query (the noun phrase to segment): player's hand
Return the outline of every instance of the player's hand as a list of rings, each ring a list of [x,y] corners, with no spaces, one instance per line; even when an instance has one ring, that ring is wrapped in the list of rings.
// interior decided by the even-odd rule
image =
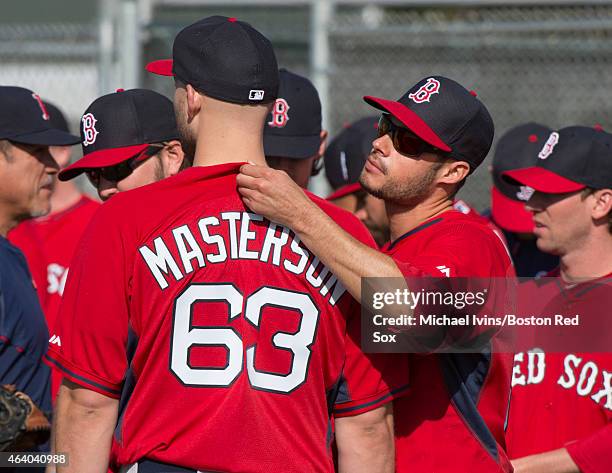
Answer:
[[[240,169],[240,173],[237,177],[238,190],[245,204],[250,210],[263,216],[270,220],[295,230],[307,220],[307,212],[314,205],[301,188],[283,171],[276,170],[265,166],[250,164],[245,164]]]

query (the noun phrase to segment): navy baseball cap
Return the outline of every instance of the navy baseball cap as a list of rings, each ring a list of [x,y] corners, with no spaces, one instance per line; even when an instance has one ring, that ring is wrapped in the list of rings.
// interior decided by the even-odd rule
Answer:
[[[279,72],[280,79],[278,97],[268,117],[264,131],[264,151],[266,156],[283,157],[295,159],[302,159],[310,157],[317,153],[321,143],[320,135],[322,128],[321,104],[318,92],[310,80],[281,68]]]
[[[536,165],[525,168],[503,172],[502,177],[512,183],[519,183],[540,192],[553,194],[573,192],[583,189],[587,187],[597,189],[612,188],[612,135],[597,128],[578,126],[571,126],[551,133],[537,154]]]
[[[529,167],[536,164],[538,153],[548,138],[552,130],[541,124],[531,122],[514,127],[506,132],[498,141],[492,163],[493,186],[491,190],[491,212],[494,222],[500,227],[510,232],[523,233],[532,233],[534,226],[532,214],[525,209],[525,204],[533,193],[533,189],[527,186],[509,182],[502,177],[503,172]]]
[[[396,101],[369,96],[363,98],[368,104],[393,116],[416,135],[426,142],[457,160],[469,163],[471,173],[482,163],[489,151],[494,137],[494,126],[493,121],[487,109],[474,92],[470,92],[457,82],[441,76],[430,76],[421,80]]]
[[[150,72],[160,75],[173,76],[185,84],[191,84],[194,88],[210,97],[223,101],[241,104],[269,103],[277,98],[279,79],[278,67],[274,51],[270,41],[248,23],[222,16],[211,16],[198,21],[181,30],[175,38],[173,46],[173,59],[160,60],[149,63],[145,68]]]
[[[79,138],[53,126],[49,112],[40,98],[37,94],[26,88],[11,86],[0,86],[0,138],[18,143],[27,144],[55,146],[67,146],[76,144],[80,141]]]
[[[49,122],[52,128],[64,131],[70,133],[69,127],[66,118],[61,110],[57,106],[52,103],[47,101],[42,101],[49,115]]]
[[[148,151],[152,144],[178,139],[178,135],[172,101],[164,96],[151,90],[141,89],[124,90],[120,89],[115,93],[108,94],[98,98],[88,107],[82,117],[80,126],[83,157],[58,173],[59,180],[67,181],[90,169],[112,166]]]
[[[325,152],[324,161],[326,177],[334,191],[326,200],[333,200],[358,191],[362,189],[359,180],[363,168],[372,148],[372,143],[378,135],[377,129],[379,117],[375,116],[369,116],[356,121],[346,126],[332,141]]]

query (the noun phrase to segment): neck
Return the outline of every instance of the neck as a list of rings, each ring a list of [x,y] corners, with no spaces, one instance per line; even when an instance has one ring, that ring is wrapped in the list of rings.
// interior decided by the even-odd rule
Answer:
[[[240,162],[250,162],[261,165],[266,164],[263,146],[263,128],[268,109],[264,107],[251,107],[225,103],[207,98],[200,114],[197,126],[197,139],[194,160],[194,166],[204,166]]]
[[[389,221],[390,235],[390,239],[392,242],[404,234],[419,226],[424,222],[445,212],[452,209],[452,201],[446,198],[441,200],[428,200],[409,207],[403,205],[390,202],[386,202],[386,209]]]
[[[50,213],[51,215],[62,211],[76,204],[81,199],[82,195],[76,185],[72,181],[64,182],[57,180],[51,198],[51,209]]]
[[[18,225],[19,221],[13,215],[8,212],[4,208],[0,207],[0,236],[6,238],[9,231]]]
[[[606,276],[612,272],[612,235],[609,234],[607,228],[602,228],[602,231],[580,244],[580,247],[574,251],[570,251],[560,257],[560,272],[563,280],[569,282],[578,282],[582,280],[594,279]]]

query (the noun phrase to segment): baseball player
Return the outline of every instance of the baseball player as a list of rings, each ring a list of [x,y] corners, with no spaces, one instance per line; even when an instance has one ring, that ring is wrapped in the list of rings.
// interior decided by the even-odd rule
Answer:
[[[385,200],[390,222],[391,242],[380,252],[361,244],[337,226],[335,222],[310,203],[302,191],[281,173],[255,165],[244,165],[238,178],[239,190],[248,208],[291,228],[357,299],[361,299],[362,277],[443,276],[502,277],[513,274],[511,262],[501,241],[485,222],[452,209],[453,197],[470,173],[484,160],[493,140],[493,122],[486,108],[476,97],[455,81],[439,76],[431,76],[420,81],[397,101],[365,96],[366,102],[381,110],[379,133],[361,176],[361,184],[371,193]],[[410,363],[410,394],[394,402],[397,471],[441,471],[489,472],[512,471],[505,452],[504,425],[510,389],[511,356],[485,350],[481,353],[463,354],[397,356],[397,370],[403,370],[403,363]]]
[[[235,187],[239,167],[249,160],[264,165],[263,125],[278,92],[278,71],[271,43],[250,25],[232,18],[213,16],[184,28],[175,39],[172,59],[149,64],[148,70],[164,75],[174,75],[176,115],[182,141],[188,150],[195,150],[194,167],[155,184],[116,195],[99,210],[85,234],[72,263],[56,332],[63,344],[50,346],[48,360],[62,369],[67,379],[59,390],[55,450],[69,453],[70,465],[63,471],[84,473],[104,470],[112,444],[113,462],[129,473],[217,471],[264,472],[333,472],[330,450],[332,413],[341,471],[393,472],[393,449],[390,401],[408,390],[401,373],[393,373],[387,358],[366,358],[358,346],[359,318],[356,303],[334,277],[289,230],[245,209]],[[374,244],[357,219],[311,195],[312,200],[360,241]]]
[[[8,231],[22,221],[47,214],[50,209],[50,199],[53,177],[59,167],[49,152],[49,146],[66,146],[76,144],[79,138],[62,131],[51,128],[49,121],[49,114],[39,96],[30,90],[19,87],[1,86],[0,91],[0,385],[12,385],[14,390],[25,393],[35,405],[48,415],[51,409],[50,378],[49,368],[42,363],[42,357],[46,353],[49,334],[28,267],[23,253],[6,239]],[[10,414],[3,403],[1,413],[3,446],[12,424]]]
[[[321,127],[321,105],[318,93],[313,84],[306,78],[281,68],[279,74],[280,79],[278,96],[272,108],[264,129],[264,150],[267,163],[270,167],[286,171],[293,180],[303,188],[307,188],[310,177],[318,174],[321,168],[321,161],[325,148],[328,132]]]
[[[338,206],[356,215],[366,226],[379,246],[384,245],[389,239],[388,219],[385,210],[384,201],[366,192],[359,182],[359,178],[371,149],[371,143],[376,138],[378,126],[378,117],[365,117],[344,128],[331,142],[324,155],[325,173],[329,183],[334,190],[326,199]]]
[[[128,90],[118,89],[116,93],[108,94],[98,98],[88,107],[81,119],[81,132],[83,157],[60,172],[59,181],[68,181],[85,172],[92,185],[96,188],[101,199],[105,201],[117,193],[149,184],[173,175],[191,164],[190,157],[185,155],[180,143],[171,101],[159,93],[144,89],[136,89]]]
[[[545,126],[535,123],[526,123],[515,127],[511,129],[499,139],[492,162],[491,171],[493,179],[493,185],[491,189],[491,207],[488,218],[502,231],[513,260],[517,276],[522,277],[531,277],[542,276],[558,266],[558,256],[545,253],[539,250],[536,245],[536,240],[533,233],[534,227],[532,216],[525,208],[525,204],[534,191],[530,188],[509,183],[502,179],[502,173],[511,170],[529,167],[538,160],[537,156],[552,130]]]
[[[34,279],[48,327],[54,327],[68,271],[68,267],[76,246],[86,226],[100,204],[81,192],[74,182],[59,182],[54,174],[53,189],[50,200],[51,210],[48,215],[23,222],[8,234],[8,239],[24,252]],[[68,125],[63,113],[54,105],[44,101],[45,107],[49,115],[49,123],[54,128],[69,133]],[[71,146],[51,146],[50,151],[61,170],[70,163]],[[52,397],[54,400],[62,377],[59,371],[52,369],[51,388]],[[56,339],[50,343],[59,343]]]
[[[610,298],[609,279],[612,275],[612,166],[610,162],[611,134],[591,128],[572,126],[551,133],[542,146],[535,166],[505,172],[504,177],[535,190],[526,207],[533,215],[538,249],[560,257],[560,267],[550,274],[559,278],[547,278],[538,285],[542,299],[549,300],[557,294],[571,312],[596,317],[593,307],[608,309]],[[612,455],[612,356],[608,353],[552,353],[536,350],[516,355],[512,381],[513,389],[508,428],[508,447],[516,473],[559,472],[601,473],[610,471]],[[605,325],[597,321],[596,331],[605,330]]]

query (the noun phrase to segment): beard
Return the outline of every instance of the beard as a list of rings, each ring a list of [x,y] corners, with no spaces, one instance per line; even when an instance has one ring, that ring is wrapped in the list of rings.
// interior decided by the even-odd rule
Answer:
[[[177,125],[177,129],[182,148],[185,155],[185,159],[192,164],[195,156],[197,138],[197,134],[191,130],[186,120],[187,113],[182,111],[179,106],[179,109],[175,111],[175,116]]]
[[[360,182],[363,188],[369,193],[378,198],[382,199],[386,202],[409,207],[414,207],[424,200],[432,191],[432,185],[435,180],[439,166],[432,166],[423,175],[410,177],[409,179],[398,180],[389,176],[386,169],[383,169],[383,174],[388,177],[382,186],[374,187],[368,183],[365,169],[360,176]]]

